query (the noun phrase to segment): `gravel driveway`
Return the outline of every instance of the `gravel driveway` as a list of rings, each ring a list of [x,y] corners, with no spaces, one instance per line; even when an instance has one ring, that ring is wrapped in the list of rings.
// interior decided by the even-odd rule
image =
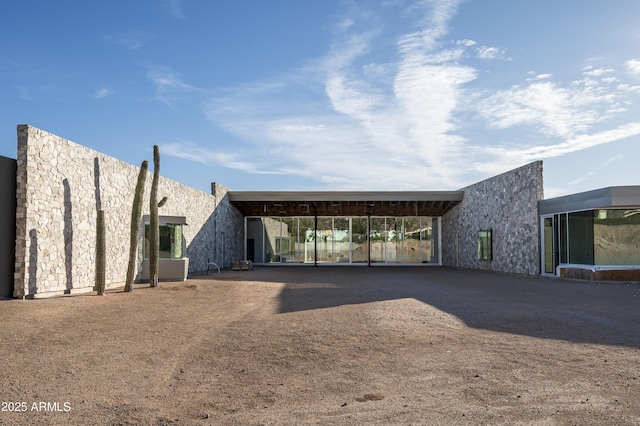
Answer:
[[[196,276],[183,283],[161,283],[158,288],[138,287],[132,294],[113,289],[105,296],[86,295],[37,300],[0,300],[0,345],[2,409],[0,425],[61,424],[148,425],[447,424],[640,425],[640,284],[577,282],[431,267],[260,267],[248,272],[223,271],[220,275]]]

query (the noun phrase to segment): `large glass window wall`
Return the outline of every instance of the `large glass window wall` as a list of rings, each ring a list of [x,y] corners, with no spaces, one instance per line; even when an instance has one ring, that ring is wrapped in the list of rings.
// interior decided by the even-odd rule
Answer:
[[[543,218],[544,234],[543,232],[544,244],[543,248],[544,272],[552,274],[557,266],[562,263],[590,265],[618,265],[633,266],[640,265],[640,252],[637,248],[640,244],[640,209],[599,209],[556,214]]]
[[[640,265],[640,209],[627,210],[615,209],[595,210],[593,233],[594,255],[596,265]]]
[[[354,217],[350,218],[351,226],[351,263],[367,263],[369,258],[368,253],[369,253],[368,238],[368,219],[365,217]]]
[[[440,222],[438,217],[415,217],[302,217],[246,217],[246,258],[258,264],[290,263],[371,264],[440,264],[439,241]]]

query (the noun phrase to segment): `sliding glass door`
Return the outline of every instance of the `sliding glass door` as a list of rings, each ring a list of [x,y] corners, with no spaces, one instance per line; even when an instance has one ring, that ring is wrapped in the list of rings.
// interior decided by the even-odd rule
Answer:
[[[258,264],[310,263],[337,264],[413,264],[430,263],[439,264],[439,219],[434,217],[248,217],[245,224],[246,258]]]

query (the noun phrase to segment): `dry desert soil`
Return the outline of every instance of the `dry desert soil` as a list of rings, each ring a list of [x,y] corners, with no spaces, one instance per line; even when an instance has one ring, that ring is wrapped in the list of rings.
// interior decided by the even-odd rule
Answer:
[[[359,425],[363,424],[400,425],[640,425],[640,283],[581,282],[429,267],[264,267],[249,271],[196,276],[179,283],[161,283],[157,289],[139,285],[131,294],[116,288],[103,297],[92,294],[33,300],[0,300],[1,425]]]

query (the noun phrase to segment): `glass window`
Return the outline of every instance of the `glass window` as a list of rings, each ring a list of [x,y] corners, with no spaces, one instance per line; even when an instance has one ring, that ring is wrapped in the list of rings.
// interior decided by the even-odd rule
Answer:
[[[299,222],[299,240],[304,247],[303,252],[304,253],[303,262],[309,263],[313,263],[315,259],[315,237],[314,233],[315,225],[313,217],[300,217]]]
[[[594,265],[594,211],[586,211],[581,212],[569,213],[568,218],[569,242],[569,263]]]
[[[369,232],[370,244],[370,258],[372,263],[377,262],[385,262],[386,257],[385,253],[387,233],[386,230],[386,222],[384,217],[372,218],[370,220],[370,228]]]
[[[400,217],[387,217],[386,222],[387,237],[386,246],[386,262],[397,263],[403,263],[403,253],[404,235],[402,222],[404,218]]]
[[[478,231],[478,260],[492,260],[492,229],[487,229]]]
[[[264,263],[263,237],[264,237],[263,223],[261,218],[248,218],[246,224],[247,228],[246,255],[247,259],[255,263]]]
[[[355,217],[351,219],[352,233],[352,263],[368,263],[368,243],[367,239],[368,233],[368,218],[364,217]]]
[[[640,251],[638,247],[640,240],[640,210],[636,209],[622,210],[624,209],[608,209],[606,210],[599,210],[594,221],[594,256],[596,265],[640,265]]]
[[[406,217],[404,220],[404,263],[419,263],[422,261],[421,250],[421,217]]]
[[[316,243],[317,257],[317,261],[325,263],[328,262],[332,262],[334,258],[334,242],[332,218],[323,217],[317,219]]]
[[[316,218],[308,216],[300,217],[280,217],[246,218],[246,246],[247,258],[257,263],[291,263],[295,262],[314,263],[316,260],[321,263],[367,263],[367,262],[416,264],[421,263],[439,263],[438,237],[439,221],[438,217],[318,217],[316,230]]]
[[[333,218],[334,242],[334,247],[333,251],[334,255],[334,262],[339,263],[348,263],[350,259],[349,254],[350,252],[351,242],[349,226],[349,219],[336,217],[337,218]]]
[[[300,247],[298,237],[298,218],[282,218],[282,234],[278,244],[281,255],[281,262],[285,262],[294,263],[299,261],[300,255],[299,251]]]
[[[559,215],[559,224],[558,228],[559,236],[558,240],[559,242],[558,250],[559,260],[560,263],[568,263],[568,237],[567,216],[566,212]]]
[[[544,219],[544,260],[545,264],[544,268],[545,272],[550,274],[554,273],[556,264],[555,263],[555,259],[553,247],[554,238],[553,229],[553,220],[550,216]]]
[[[265,263],[280,263],[280,257],[279,242],[281,238],[281,221],[279,217],[265,217],[263,219],[265,239],[264,240],[264,255]]]
[[[429,229],[429,256],[428,261],[431,263],[440,263],[439,254],[439,239],[440,241],[439,232],[439,217],[430,217],[428,218],[423,218],[423,220],[430,224]],[[423,259],[427,258],[426,257],[426,253],[423,253]]]
[[[159,223],[159,258],[179,259],[183,257],[183,249],[182,224],[177,224]],[[150,226],[147,222],[145,225],[145,246],[144,255],[145,259],[148,259],[150,251],[150,243],[149,239],[150,233]]]
[[[421,219],[421,226],[420,233],[422,244],[422,248],[421,252],[422,262],[429,262],[430,257],[433,250],[432,239],[432,230],[429,218],[423,217]]]

